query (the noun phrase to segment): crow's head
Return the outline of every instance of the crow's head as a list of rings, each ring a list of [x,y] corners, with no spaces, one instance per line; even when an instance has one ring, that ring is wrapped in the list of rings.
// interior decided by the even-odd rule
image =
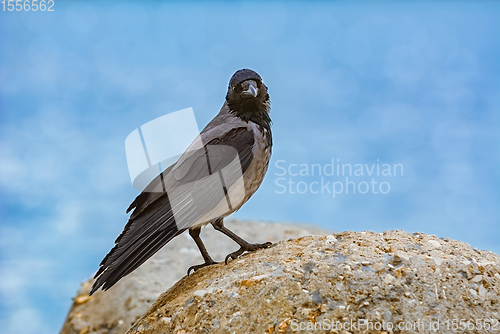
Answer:
[[[269,115],[270,103],[268,91],[266,85],[262,82],[262,78],[255,71],[248,69],[242,69],[234,73],[229,83],[228,91],[226,96],[226,100],[230,111],[245,121],[253,121],[256,123],[260,123],[263,121],[270,123]]]

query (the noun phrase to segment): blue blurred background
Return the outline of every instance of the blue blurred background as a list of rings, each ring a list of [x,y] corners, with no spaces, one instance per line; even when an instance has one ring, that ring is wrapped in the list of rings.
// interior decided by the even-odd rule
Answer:
[[[500,83],[499,2],[334,3],[235,3],[83,2],[55,2],[54,12],[0,12],[0,185],[1,189],[0,236],[0,317],[2,333],[53,333],[59,331],[78,285],[93,273],[128,219],[124,211],[137,194],[129,179],[123,140],[133,129],[164,114],[193,106],[200,129],[221,109],[229,80],[235,69],[252,68],[260,73],[270,90],[275,147],[269,172],[260,190],[234,217],[242,219],[312,223],[334,230],[373,230],[400,229],[423,232],[465,241],[473,246],[500,253],[499,203]],[[376,179],[391,184],[388,194],[336,194],[291,193],[276,184],[278,178],[309,184],[320,181],[320,176],[283,176],[276,163],[287,168],[292,164],[330,164],[332,159],[344,164],[403,164],[404,174]],[[325,177],[325,181],[344,181],[345,176]],[[372,177],[352,177],[352,181],[370,181]]]

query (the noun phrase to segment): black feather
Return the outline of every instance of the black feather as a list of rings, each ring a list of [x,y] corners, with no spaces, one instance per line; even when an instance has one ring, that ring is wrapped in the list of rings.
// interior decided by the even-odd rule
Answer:
[[[95,276],[96,280],[90,293],[91,295],[101,287],[106,291],[121,279],[136,269],[176,236],[182,233],[186,229],[178,229],[167,193],[154,193],[145,191],[156,181],[152,181],[150,185],[132,203],[127,211],[134,210],[124,229],[115,241],[115,245],[100,263],[100,267]],[[252,161],[252,149],[254,142],[253,132],[244,127],[232,129],[219,138],[214,138],[197,151],[190,154],[194,161],[188,159],[184,161],[189,163],[187,171],[183,173],[183,178],[179,179],[179,183],[193,182],[193,174],[188,170],[202,170],[198,164],[206,164],[205,147],[222,145],[233,148],[238,154],[243,174]],[[218,157],[217,164],[213,166],[212,173],[216,173],[224,168],[234,159],[235,155],[228,154]],[[207,176],[194,172],[194,178],[198,179]],[[169,167],[163,174],[170,173],[173,167]],[[181,165],[177,170],[183,170]]]

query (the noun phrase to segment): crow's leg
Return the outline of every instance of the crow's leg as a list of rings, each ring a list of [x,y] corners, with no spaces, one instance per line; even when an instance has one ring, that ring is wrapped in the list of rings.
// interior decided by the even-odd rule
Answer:
[[[213,227],[218,231],[222,232],[233,240],[240,245],[240,249],[234,252],[227,255],[225,259],[226,265],[229,258],[235,259],[246,251],[252,251],[263,248],[269,248],[272,244],[271,242],[261,243],[263,244],[257,243],[253,244],[249,243],[224,226],[223,223],[223,218],[220,218],[213,222],[212,223]]]
[[[194,240],[200,251],[202,256],[203,256],[205,263],[198,265],[192,266],[188,269],[187,274],[189,276],[191,270],[195,271],[204,267],[214,264],[218,263],[213,260],[210,256],[203,243],[200,237],[201,227],[202,226],[196,227],[189,229],[189,231],[190,236],[194,239]]]

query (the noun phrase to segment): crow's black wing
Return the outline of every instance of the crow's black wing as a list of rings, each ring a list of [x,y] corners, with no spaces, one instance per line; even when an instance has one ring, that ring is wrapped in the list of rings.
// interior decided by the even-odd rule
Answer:
[[[165,182],[170,187],[174,187],[195,182],[221,170],[233,161],[237,152],[241,167],[241,171],[243,174],[252,161],[252,150],[254,143],[253,132],[245,127],[237,127],[225,132],[220,136],[209,141],[201,148],[192,152],[186,152],[177,163],[169,167],[146,188],[132,203],[126,212],[135,209],[122,232],[115,242],[115,245],[101,262],[100,267],[95,276],[96,280],[90,293],[92,294],[100,288],[107,290],[115,284],[123,277],[131,273],[172,239],[190,226],[179,229],[171,203],[173,199],[176,206],[186,208],[181,212],[184,221],[189,220],[193,225],[200,216],[200,211],[192,208],[192,194],[180,191],[175,198],[169,198],[168,192],[151,192],[145,191],[158,186],[155,182]],[[210,199],[207,210],[217,202],[212,192],[215,185],[208,183],[203,189],[199,189],[200,194],[195,195]],[[220,146],[233,148],[229,150],[223,149],[214,150],[207,163],[207,148]]]

